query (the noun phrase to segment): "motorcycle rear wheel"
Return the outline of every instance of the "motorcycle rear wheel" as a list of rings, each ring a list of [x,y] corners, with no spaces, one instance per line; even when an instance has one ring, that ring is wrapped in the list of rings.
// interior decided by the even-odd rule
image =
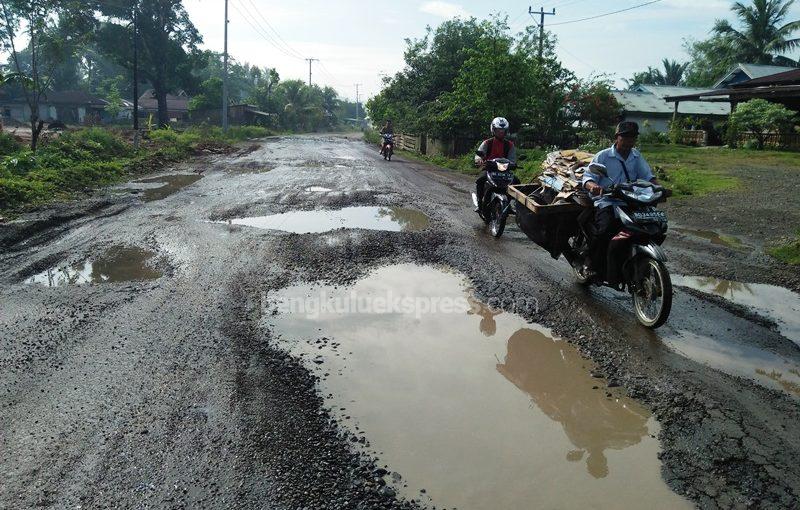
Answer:
[[[650,329],[655,329],[663,325],[667,320],[671,310],[673,294],[673,290],[670,275],[664,263],[651,258],[647,258],[642,261],[641,273],[644,279],[637,283],[637,290],[633,292],[634,306],[637,318],[642,325]]]

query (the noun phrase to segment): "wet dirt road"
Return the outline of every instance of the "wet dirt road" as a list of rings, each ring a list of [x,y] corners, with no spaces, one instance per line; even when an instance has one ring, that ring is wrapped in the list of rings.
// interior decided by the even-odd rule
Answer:
[[[670,269],[682,277],[669,324],[653,334],[637,326],[627,298],[602,290],[585,291],[573,284],[563,261],[553,261],[511,225],[501,240],[490,238],[470,208],[471,179],[400,159],[386,164],[363,142],[339,136],[270,138],[252,152],[193,161],[90,202],[62,207],[52,218],[2,227],[0,278],[0,465],[6,475],[0,491],[0,508],[67,507],[407,508],[430,505],[465,508],[623,508],[738,507],[791,508],[800,498],[800,354],[792,292],[706,280],[680,261],[704,258],[703,243],[675,241],[666,248],[678,255]]]

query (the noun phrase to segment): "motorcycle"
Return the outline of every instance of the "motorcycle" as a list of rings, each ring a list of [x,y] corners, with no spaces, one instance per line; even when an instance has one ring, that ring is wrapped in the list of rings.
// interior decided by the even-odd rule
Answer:
[[[666,214],[654,207],[671,195],[669,190],[648,181],[641,180],[612,186],[604,192],[602,196],[620,201],[622,205],[613,205],[618,226],[605,252],[604,260],[592,260],[591,266],[598,270],[598,275],[591,277],[584,271],[590,256],[589,245],[589,213],[578,218],[578,231],[568,239],[569,248],[563,254],[571,265],[579,283],[587,285],[592,283],[631,293],[637,318],[642,325],[652,329],[658,328],[666,322],[671,310],[673,292],[670,275],[666,265],[667,257],[661,246],[666,238],[668,223]]]
[[[484,186],[483,197],[478,197],[477,191],[472,193],[472,199],[477,213],[489,227],[492,235],[496,238],[502,237],[509,214],[514,214],[513,203],[508,194],[508,186],[518,181],[513,171],[517,166],[509,160],[504,158],[497,158],[485,161],[484,166],[487,176],[487,181]]]
[[[394,141],[394,134],[382,134],[383,140],[383,145],[381,153],[385,160],[391,161],[393,153]]]
[[[596,210],[588,192],[583,189],[564,197],[558,184],[548,185],[548,178],[540,178],[541,185],[514,186],[511,190],[517,201],[516,218],[518,226],[533,241],[547,250],[555,260],[563,254],[580,284],[604,286],[631,294],[638,322],[652,330],[666,323],[671,311],[673,292],[670,275],[665,263],[667,258],[661,246],[666,238],[668,223],[666,214],[656,208],[657,204],[665,201],[672,194],[669,190],[648,181],[638,181],[615,185],[604,191],[603,196],[615,200],[614,209],[616,220],[608,243],[600,260],[594,260],[590,251],[591,225]],[[593,171],[603,173],[604,169],[596,165]],[[586,266],[591,266],[596,274],[586,272]]]

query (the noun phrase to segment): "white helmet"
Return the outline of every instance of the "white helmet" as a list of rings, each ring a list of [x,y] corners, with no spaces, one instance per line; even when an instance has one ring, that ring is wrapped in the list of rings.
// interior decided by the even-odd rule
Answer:
[[[500,129],[508,131],[510,125],[507,119],[500,117],[496,117],[491,123],[490,127],[490,131],[493,136],[495,135],[495,130]]]

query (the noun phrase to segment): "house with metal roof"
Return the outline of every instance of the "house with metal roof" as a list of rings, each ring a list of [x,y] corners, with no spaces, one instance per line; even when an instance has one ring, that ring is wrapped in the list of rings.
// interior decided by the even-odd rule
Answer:
[[[796,68],[781,66],[750,64],[738,63],[729,73],[724,76],[714,85],[713,89],[726,89],[740,83],[747,81],[774,75],[794,70]],[[679,96],[685,94],[669,94],[672,96]]]
[[[638,123],[642,132],[653,131],[665,133],[669,131],[669,123],[676,115],[709,118],[713,120],[725,120],[731,111],[729,104],[712,102],[695,101],[680,102],[677,112],[672,104],[666,103],[665,98],[674,95],[682,95],[704,93],[707,89],[668,86],[640,85],[631,91],[616,90],[611,92],[622,107],[621,113],[623,120],[634,121]]]

